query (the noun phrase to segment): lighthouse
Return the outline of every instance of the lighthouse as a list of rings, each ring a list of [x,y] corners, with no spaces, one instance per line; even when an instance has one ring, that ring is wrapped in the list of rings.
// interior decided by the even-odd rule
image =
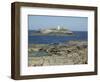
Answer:
[[[57,29],[60,30],[60,26],[58,25]]]

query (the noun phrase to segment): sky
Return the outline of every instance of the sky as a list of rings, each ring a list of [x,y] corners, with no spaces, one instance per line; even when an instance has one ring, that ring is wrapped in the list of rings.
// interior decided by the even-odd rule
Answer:
[[[58,25],[62,27],[63,27],[72,31],[87,31],[88,23],[88,18],[86,17],[78,17],[64,16],[48,16],[34,15],[29,15],[28,18],[28,30],[38,30],[42,28],[45,29],[46,28],[50,28],[54,27],[55,29]]]

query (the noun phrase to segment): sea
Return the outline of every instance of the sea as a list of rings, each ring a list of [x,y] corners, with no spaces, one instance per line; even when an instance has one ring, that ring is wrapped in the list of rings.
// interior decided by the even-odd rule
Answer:
[[[28,44],[48,44],[57,43],[61,43],[70,41],[74,40],[78,40],[81,41],[79,40],[83,41],[87,41],[88,37],[88,32],[86,31],[73,31],[74,35],[62,36],[58,36],[52,35],[54,36],[48,36],[36,35],[32,35],[32,33],[36,32],[34,31],[28,31]]]

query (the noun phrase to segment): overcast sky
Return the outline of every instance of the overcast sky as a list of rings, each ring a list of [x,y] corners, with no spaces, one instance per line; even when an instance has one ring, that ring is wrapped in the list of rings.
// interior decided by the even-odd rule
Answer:
[[[29,15],[28,18],[28,29],[31,30],[37,30],[41,28],[45,28],[44,29],[46,28],[57,27],[58,25],[63,27],[72,31],[87,31],[88,22],[88,18],[86,17],[76,17],[62,16],[43,16],[33,15]]]

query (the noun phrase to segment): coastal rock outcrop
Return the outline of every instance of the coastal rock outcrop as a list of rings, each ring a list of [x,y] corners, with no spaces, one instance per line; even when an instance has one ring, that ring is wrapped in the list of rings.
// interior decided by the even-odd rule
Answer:
[[[63,27],[59,26],[55,28],[52,28],[40,29],[31,35],[41,35],[39,36],[44,35],[72,35],[74,33],[68,29],[67,29]]]
[[[88,59],[87,52],[88,54],[87,46],[87,42],[85,41],[70,41],[68,42],[56,44],[50,44],[52,45],[48,44],[50,45],[46,44],[48,45],[45,44],[40,46],[37,45],[39,44],[34,44],[32,47],[34,50],[33,51],[29,53],[29,58],[28,57],[29,63],[28,65],[31,66],[41,66],[56,65],[68,65],[81,64],[85,64],[89,63],[86,61],[88,60],[87,57]],[[43,55],[42,56],[37,54],[38,55],[33,56],[35,55],[30,54],[31,53],[35,54],[34,51],[35,50],[36,50],[36,48],[39,50],[35,51],[38,53],[41,52],[47,53]],[[34,47],[35,45],[35,48]]]

